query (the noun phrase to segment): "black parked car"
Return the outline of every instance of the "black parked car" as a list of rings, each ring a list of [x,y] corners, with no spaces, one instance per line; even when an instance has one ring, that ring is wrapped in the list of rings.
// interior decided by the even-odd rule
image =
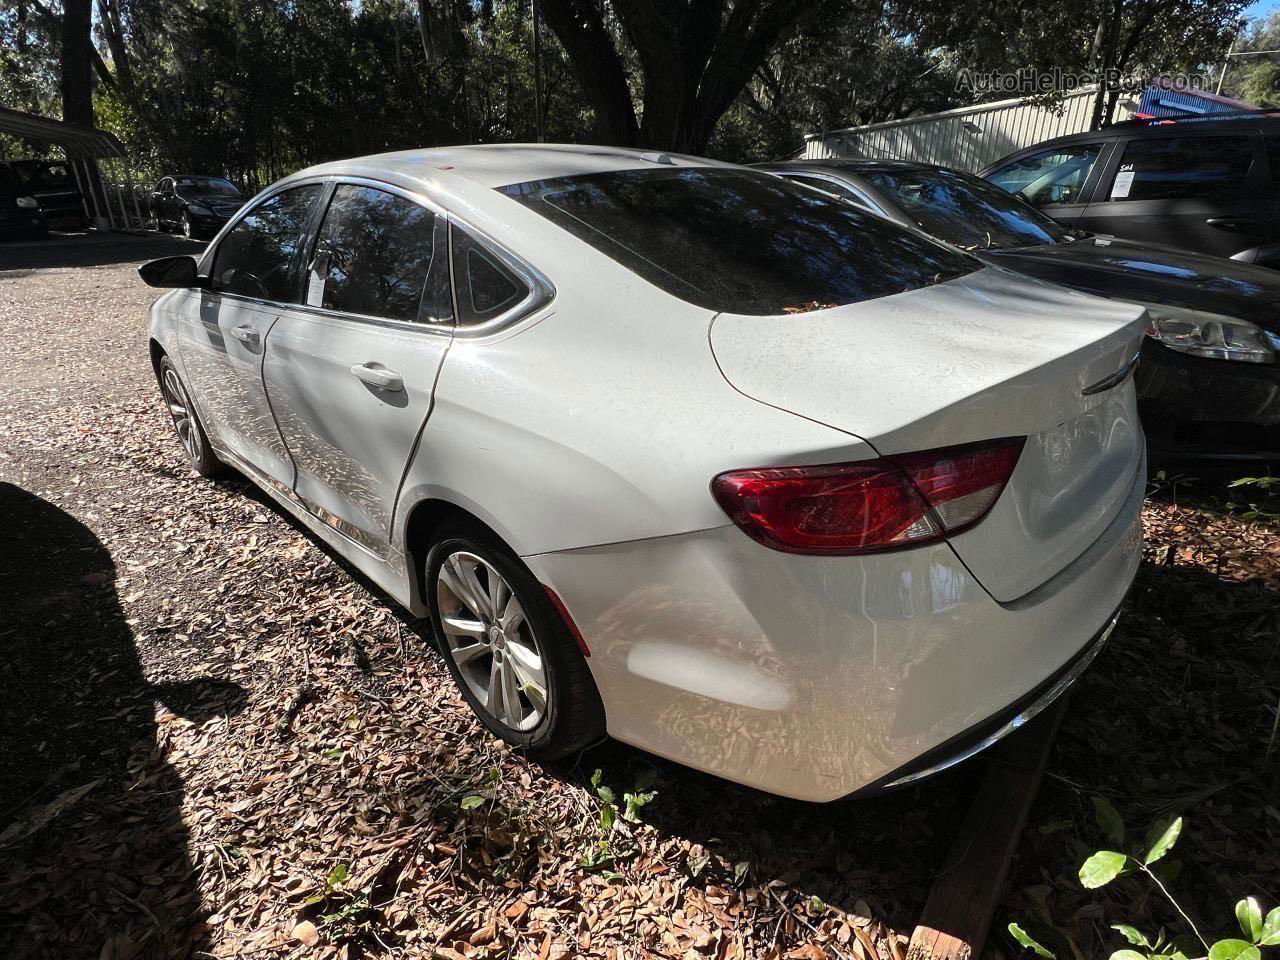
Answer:
[[[766,164],[763,169],[833,194],[980,255],[988,262],[1093,294],[1146,305],[1152,320],[1137,373],[1140,411],[1153,455],[1167,459],[1280,459],[1280,273],[1242,262],[1068,229],[1014,196],[974,176],[934,165],[883,160],[824,160]]]
[[[35,198],[25,191],[16,174],[8,164],[0,163],[0,235],[5,237],[22,236],[47,237],[48,227]]]
[[[232,182],[224,178],[207,176],[181,175],[161,178],[156,184],[151,195],[151,212],[161,229],[175,229],[190,237],[209,236],[218,231],[243,205],[244,197]]]
[[[83,196],[69,164],[65,161],[19,160],[11,162],[11,166],[24,190],[37,200],[46,221],[63,229],[79,230],[89,226]]]
[[[983,178],[1023,198],[1064,225],[1135,240],[1165,243],[1180,248],[1280,268],[1280,117],[1280,113],[1251,112],[1167,121],[1121,123],[1102,130],[1057,138],[1011,154],[982,171]]]

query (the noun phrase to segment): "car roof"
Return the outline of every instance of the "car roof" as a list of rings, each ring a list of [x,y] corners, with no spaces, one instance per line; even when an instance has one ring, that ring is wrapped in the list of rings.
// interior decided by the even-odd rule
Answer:
[[[299,172],[298,176],[323,174],[348,175],[357,170],[376,170],[420,181],[466,180],[487,189],[518,183],[567,176],[643,168],[717,166],[732,166],[707,159],[677,154],[602,146],[558,144],[494,144],[490,145],[468,145],[394,152],[321,164]]]
[[[842,173],[861,175],[911,170],[945,170],[952,173],[951,168],[923,162],[902,160],[874,158],[822,158],[755,164],[756,168],[775,171],[825,171],[837,174]]]
[[[1175,133],[1197,135],[1211,135],[1260,129],[1280,132],[1280,112],[1268,111],[1243,111],[1215,119],[1213,114],[1197,117],[1171,118],[1125,121],[1097,130],[1060,136],[1031,145],[1008,155],[1020,154],[1043,147],[1124,137],[1161,136]]]

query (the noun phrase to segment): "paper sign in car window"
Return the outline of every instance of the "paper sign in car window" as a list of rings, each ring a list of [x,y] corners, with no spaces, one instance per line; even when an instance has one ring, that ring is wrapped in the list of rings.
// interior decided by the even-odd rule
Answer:
[[[1110,195],[1110,199],[1114,200],[1128,197],[1135,174],[1131,166],[1127,169],[1122,169],[1115,177]]]

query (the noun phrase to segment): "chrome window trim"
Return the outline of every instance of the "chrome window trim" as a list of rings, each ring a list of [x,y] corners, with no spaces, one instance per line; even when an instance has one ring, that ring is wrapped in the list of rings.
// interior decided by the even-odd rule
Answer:
[[[430,324],[349,313],[298,303],[267,300],[210,289],[211,294],[272,309],[298,311],[326,318],[352,321],[397,329],[425,332],[437,336],[458,336],[470,339],[479,338],[503,331],[550,304],[555,298],[556,288],[544,274],[490,235],[464,220],[424,193],[389,182],[356,175],[316,175],[282,182],[263,191],[246,203],[233,220],[229,221],[210,243],[199,265],[200,272],[208,276],[216,260],[217,250],[227,233],[262,204],[289,189],[315,183],[335,187],[341,184],[354,184],[383,190],[419,204],[445,220],[447,231],[451,297],[453,301],[454,316],[452,324]],[[452,231],[455,225],[472,235],[527,285],[530,293],[510,309],[482,324],[464,326],[458,323],[457,286],[453,270]],[[323,211],[314,231],[308,235],[309,250],[318,238],[323,219]]]

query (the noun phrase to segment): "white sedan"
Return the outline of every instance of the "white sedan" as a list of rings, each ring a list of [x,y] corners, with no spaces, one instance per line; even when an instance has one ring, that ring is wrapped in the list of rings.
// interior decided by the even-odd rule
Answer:
[[[1146,322],[1141,310],[1018,277],[826,196],[763,173],[695,158],[592,147],[514,145],[412,151],[315,166],[278,182],[250,201],[199,258],[165,258],[140,269],[148,284],[171,288],[151,308],[150,354],[185,452],[201,475],[236,468],[417,616],[428,616],[462,695],[492,733],[540,758],[564,756],[608,735],[652,752],[764,790],[818,802],[910,782],[962,759],[1017,727],[1075,680],[1105,640],[1138,565],[1145,456],[1130,374]]]

